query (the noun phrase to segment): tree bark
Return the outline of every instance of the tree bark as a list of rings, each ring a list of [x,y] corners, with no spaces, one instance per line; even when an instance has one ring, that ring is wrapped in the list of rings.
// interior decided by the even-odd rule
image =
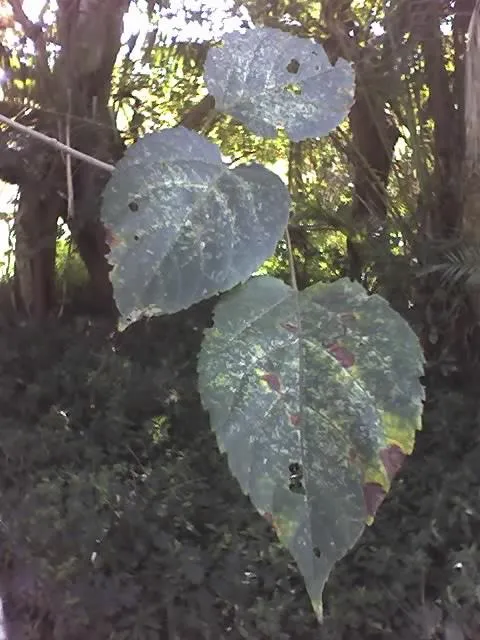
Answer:
[[[416,34],[423,51],[426,78],[429,86],[428,116],[433,123],[433,155],[435,163],[429,191],[422,194],[423,214],[420,223],[420,241],[427,250],[427,262],[433,263],[443,259],[444,254],[438,252],[438,248],[460,239],[462,220],[462,169],[465,139],[461,115],[463,99],[458,104],[451,87],[451,77],[447,69],[441,26],[443,18],[442,7],[434,0],[430,0],[424,5],[425,19],[416,24]],[[437,274],[433,273],[421,280],[417,293],[419,306],[424,312],[422,342],[427,358],[434,361],[449,356],[466,363],[470,358],[469,336],[472,326],[471,310],[468,306],[463,285],[450,286],[449,295],[445,297],[445,289]],[[459,37],[457,20],[456,46],[462,46]],[[461,2],[456,9],[460,10]]]
[[[49,194],[39,196],[38,191],[34,186],[24,185],[21,189],[18,207],[15,219],[15,235],[16,239],[15,248],[15,296],[17,308],[28,315],[37,319],[44,318],[53,305],[55,300],[55,270],[57,223],[58,215],[63,205],[58,196]]]
[[[361,71],[357,70],[355,100],[349,116],[352,135],[352,145],[355,154],[354,167],[354,189],[352,218],[358,230],[358,238],[349,238],[348,247],[350,263],[350,278],[361,281],[364,264],[361,247],[375,238],[374,243],[380,244],[384,236],[387,213],[387,198],[386,191],[391,168],[394,148],[399,136],[398,127],[387,115],[385,97],[370,88],[370,83]]]
[[[54,71],[57,78],[57,86],[65,88],[58,96],[59,106],[63,105],[63,111],[72,114],[71,122],[76,122],[71,131],[71,144],[77,149],[112,165],[122,156],[124,149],[109,108],[112,72],[120,48],[124,14],[128,10],[129,0],[84,0],[78,3],[76,11],[72,11],[72,3],[67,0],[59,0],[58,5],[58,23],[61,52],[57,59]],[[89,274],[93,301],[98,311],[110,313],[115,309],[112,287],[109,278],[109,267],[106,255],[108,248],[105,241],[105,231],[100,218],[101,194],[110,175],[84,163],[72,161],[74,202],[73,215],[67,219],[72,234]]]
[[[17,0],[10,0],[15,18],[22,26],[25,34],[34,43],[36,56],[32,76],[34,82],[33,99],[40,107],[39,113],[55,113],[59,116],[39,116],[36,129],[65,142],[68,130],[70,146],[113,165],[122,155],[124,149],[108,106],[111,89],[112,71],[120,48],[124,15],[131,0],[58,0],[57,19],[57,43],[60,49],[52,69],[46,62],[46,37],[40,26],[30,23]],[[15,226],[17,234],[15,286],[19,306],[39,320],[55,306],[55,251],[58,217],[63,217],[67,222],[90,277],[92,299],[98,311],[110,313],[115,309],[110,281],[104,230],[100,217],[101,193],[110,175],[81,161],[71,159],[71,181],[69,185],[66,162],[59,152],[49,150],[38,157],[30,168],[22,165],[22,174],[19,178],[21,196]],[[67,199],[71,205],[67,210]]]

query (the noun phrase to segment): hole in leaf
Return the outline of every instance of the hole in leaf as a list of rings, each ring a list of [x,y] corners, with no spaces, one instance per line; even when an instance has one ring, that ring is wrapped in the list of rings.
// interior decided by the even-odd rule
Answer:
[[[137,234],[134,235],[134,240],[137,241],[140,239],[139,235]]]
[[[139,206],[137,202],[133,201],[128,204],[128,208],[133,212],[137,212],[139,210]]]
[[[297,462],[293,462],[289,464],[289,470],[291,474],[295,474],[299,473],[301,468],[299,463]]]
[[[305,490],[301,481],[297,480],[296,480],[289,482],[289,489],[291,492],[304,495],[305,494]]]
[[[321,556],[321,551],[318,547],[314,547],[313,550],[314,555],[318,558]]]
[[[292,58],[287,66],[287,71],[294,74],[298,73],[300,65],[300,63],[294,58]]]
[[[303,474],[302,469],[300,463],[296,462],[289,463],[289,470],[290,474],[289,481],[289,490],[296,493],[305,494],[305,490],[302,482],[303,478]]]
[[[300,85],[295,83],[290,83],[285,86],[284,90],[295,95],[301,95],[302,91],[302,89]]]

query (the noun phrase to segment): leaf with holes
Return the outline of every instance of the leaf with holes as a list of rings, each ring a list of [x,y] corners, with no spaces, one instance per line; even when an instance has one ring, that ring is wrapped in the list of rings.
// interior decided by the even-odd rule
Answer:
[[[267,517],[299,565],[318,618],[322,615],[322,589],[334,564],[354,545],[366,524],[371,522],[405,456],[413,450],[416,429],[420,428],[424,392],[419,380],[423,367],[423,355],[417,338],[406,322],[379,295],[368,296],[360,285],[345,278],[329,285],[317,284],[299,293],[275,278],[257,277],[227,295],[216,306],[214,326],[206,332],[198,364],[200,394],[221,451],[227,453],[231,470],[258,510]]]
[[[347,115],[353,103],[354,83],[354,73],[350,64],[341,58],[332,67],[322,46],[311,40],[294,36],[277,29],[266,27],[249,30],[245,33],[234,32],[225,35],[222,45],[209,50],[205,66],[205,80],[209,91],[215,99],[216,109],[232,115],[255,133],[266,138],[276,137],[278,127],[283,127],[291,140],[298,141],[311,137],[325,136],[337,127]]]
[[[260,165],[239,166],[231,170],[222,162],[219,148],[202,136],[182,126],[147,135],[130,147],[117,165],[103,193],[102,217],[106,227],[111,251],[108,259],[113,266],[111,276],[116,302],[123,317],[121,326],[126,326],[141,316],[175,312],[245,281],[273,252],[287,225],[290,201],[288,190],[279,177]]]

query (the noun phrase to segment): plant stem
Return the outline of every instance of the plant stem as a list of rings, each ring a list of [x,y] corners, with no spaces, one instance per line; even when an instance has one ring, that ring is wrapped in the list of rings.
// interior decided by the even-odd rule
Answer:
[[[62,143],[56,139],[48,136],[29,127],[27,127],[1,114],[0,115],[0,121],[12,128],[20,132],[39,140],[56,149],[64,152],[80,160],[82,160],[96,167],[109,172],[113,172],[115,168],[113,165],[100,161],[95,158],[70,147]]]
[[[287,226],[285,233],[288,251],[289,266],[290,268],[291,284],[292,288],[296,291],[298,291],[298,287],[297,282],[295,268],[293,252],[289,231]]]

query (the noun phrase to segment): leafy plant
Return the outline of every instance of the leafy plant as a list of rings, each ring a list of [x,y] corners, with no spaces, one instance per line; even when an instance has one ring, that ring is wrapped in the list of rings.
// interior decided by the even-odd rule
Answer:
[[[297,560],[319,620],[322,615],[322,591],[332,567],[358,539],[366,523],[370,523],[405,455],[412,451],[416,429],[420,428],[423,394],[419,379],[424,361],[419,342],[407,324],[380,296],[368,296],[360,285],[343,279],[329,286],[317,284],[299,293],[291,254],[292,287],[272,277],[250,277],[271,254],[284,233],[288,236],[289,193],[279,178],[260,165],[224,166],[218,148],[200,135],[179,127],[150,134],[132,145],[116,167],[104,193],[102,216],[110,232],[112,281],[124,328],[144,315],[170,314],[235,286],[217,305],[213,328],[206,333],[199,360],[199,390],[221,450],[227,451],[231,472]],[[226,36],[222,46],[209,50],[205,67],[207,84],[218,109],[230,114],[259,135],[274,137],[281,126],[293,141],[327,134],[345,118],[353,100],[353,70],[344,60],[331,67],[322,46],[269,27]]]
[[[282,126],[291,140],[297,142],[307,138],[326,135],[340,124],[347,114],[352,95],[353,79],[351,66],[344,60],[339,60],[336,66],[332,67],[322,46],[308,39],[294,37],[278,29],[266,28],[252,30],[246,34],[231,33],[224,36],[224,46],[210,50],[205,64],[206,82],[208,89],[215,99],[217,108],[233,116],[246,125],[255,133],[264,137],[275,137],[277,127]]]
[[[219,148],[200,135],[183,127],[164,130],[144,137],[126,152],[108,184],[104,195],[103,218],[114,234],[110,260],[115,266],[112,276],[118,308],[129,324],[143,314],[173,313],[246,280],[261,263],[271,255],[288,221],[290,195],[280,178],[260,165],[241,166],[231,170],[222,162]]]
[[[454,286],[463,281],[472,286],[476,286],[480,280],[480,252],[478,247],[463,242],[462,245],[444,253],[444,260],[433,265],[419,270],[419,275],[425,276],[434,273],[439,273],[441,278],[442,285],[447,286]]]

